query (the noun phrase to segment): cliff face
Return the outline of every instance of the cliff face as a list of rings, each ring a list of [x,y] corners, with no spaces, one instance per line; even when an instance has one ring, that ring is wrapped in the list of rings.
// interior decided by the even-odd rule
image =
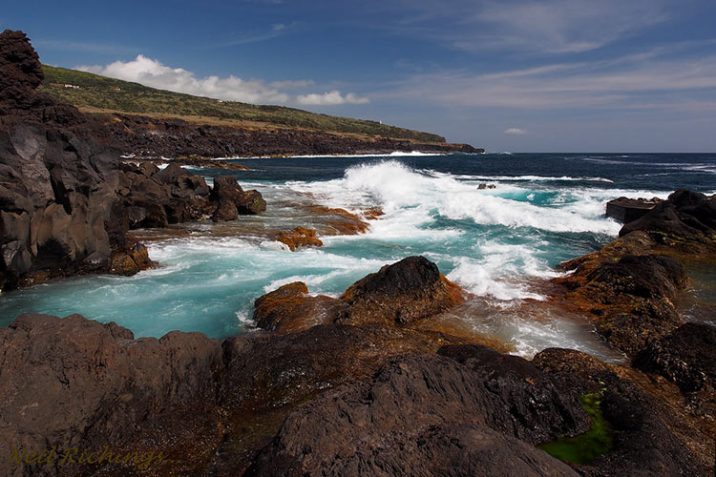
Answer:
[[[25,34],[8,30],[0,34],[0,251],[0,289],[10,289],[43,281],[52,277],[95,271],[135,272],[149,264],[146,251],[127,242],[126,234],[129,228],[156,227],[212,216],[218,206],[220,197],[214,197],[203,178],[189,173],[175,165],[161,171],[149,164],[139,167],[121,164],[118,151],[106,143],[107,132],[101,123],[84,115],[72,106],[59,103],[35,90],[43,81],[42,65]],[[256,213],[243,207],[247,194],[254,198],[257,193],[250,191],[244,192],[234,183],[237,213]]]
[[[119,163],[115,153],[90,138],[92,125],[73,107],[56,103],[46,96],[36,94],[35,89],[42,81],[42,70],[37,56],[23,33],[7,31],[0,34],[0,110],[0,243],[3,259],[0,263],[0,287],[15,287],[23,277],[52,270],[67,273],[105,269],[112,250],[124,246],[124,231],[108,225],[117,222],[118,200],[114,192],[119,182]]]

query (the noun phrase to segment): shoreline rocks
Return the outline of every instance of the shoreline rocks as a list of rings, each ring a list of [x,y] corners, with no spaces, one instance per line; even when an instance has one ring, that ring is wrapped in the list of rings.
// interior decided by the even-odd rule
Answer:
[[[43,75],[39,59],[24,33],[7,30],[0,34],[0,206],[0,291],[44,282],[53,278],[88,273],[109,273],[131,274],[152,266],[145,249],[129,243],[127,233],[130,229],[160,227],[171,224],[202,219],[212,215],[225,216],[228,205],[225,199],[212,197],[212,192],[202,177],[191,174],[177,164],[171,164],[162,171],[149,162],[136,165],[123,163],[98,123],[71,106],[58,103],[34,90],[42,83]],[[257,191],[243,191],[234,181],[237,197],[233,204],[239,214],[255,214],[265,211],[266,203]]]

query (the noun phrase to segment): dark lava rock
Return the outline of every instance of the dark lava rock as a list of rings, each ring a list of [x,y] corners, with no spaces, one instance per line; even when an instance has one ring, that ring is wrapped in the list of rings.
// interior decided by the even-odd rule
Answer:
[[[194,158],[189,163],[201,165],[195,158],[267,156],[279,156],[313,154],[386,153],[396,151],[421,151],[477,153],[485,151],[466,145],[437,142],[424,143],[399,139],[378,137],[365,139],[339,133],[290,128],[244,128],[233,126],[206,125],[175,119],[161,119],[125,114],[103,114],[96,117],[101,121],[106,134],[124,151],[147,157],[157,157]],[[218,167],[209,163],[202,163],[210,167]]]
[[[337,299],[323,295],[311,296],[306,285],[301,282],[295,282],[283,286],[257,299],[254,304],[253,318],[258,327],[272,331],[277,331],[283,333],[301,331],[322,324],[333,324],[345,311],[348,305]]]
[[[0,36],[0,180],[0,288],[10,289],[42,282],[53,277],[82,273],[115,271],[124,274],[131,273],[150,265],[148,258],[140,257],[127,241],[126,235],[129,228],[158,227],[211,215],[215,208],[210,199],[210,190],[202,177],[190,174],[174,163],[161,172],[152,164],[121,165],[117,151],[106,143],[106,133],[100,125],[71,106],[60,104],[34,90],[43,80],[41,64],[27,37],[21,32],[4,31]],[[241,206],[259,211],[262,199],[252,194],[242,197]]]
[[[380,271],[366,276],[347,289],[341,297],[350,307],[345,322],[353,324],[377,323],[388,324],[406,324],[444,311],[464,301],[461,289],[441,275],[436,265],[423,257],[416,256],[407,258],[391,265],[384,266]]]
[[[226,176],[214,177],[214,184],[211,196],[212,201],[216,204],[216,208],[212,216],[212,220],[217,221],[225,221],[236,220],[239,215],[254,215],[262,213],[266,210],[266,203],[261,194],[256,190],[244,191],[239,185],[234,177]]]
[[[670,195],[667,200],[659,204],[651,211],[639,219],[626,224],[620,231],[620,237],[638,230],[644,230],[660,243],[678,247],[693,252],[693,248],[699,244],[711,247],[716,247],[716,198],[699,193],[681,189]]]
[[[647,372],[661,375],[678,385],[681,390],[686,393],[696,392],[705,389],[711,391],[716,390],[716,329],[707,325],[695,323],[686,323],[672,333],[650,344],[636,355],[633,361],[634,366]]]
[[[455,346],[448,337],[396,327],[321,325],[290,334],[252,333],[218,342],[195,333],[171,333],[160,339],[134,339],[129,331],[114,324],[103,325],[75,315],[65,319],[29,314],[0,332],[0,445],[36,452],[73,447],[99,450],[106,446],[118,452],[139,449],[161,451],[167,459],[146,471],[122,464],[47,466],[43,464],[17,464],[10,459],[0,459],[0,474],[14,477],[24,475],[243,475],[250,468],[250,475],[405,475],[480,475],[485,468],[495,475],[570,475],[571,470],[530,445],[583,431],[589,424],[584,412],[575,404],[580,393],[606,388],[602,410],[615,428],[615,450],[579,470],[587,475],[637,475],[641,471],[670,476],[679,468],[687,475],[702,475],[698,462],[669,429],[675,425],[668,409],[618,376],[606,365],[577,351],[549,350],[539,354],[532,363],[472,346]]]
[[[646,214],[656,206],[662,200],[658,199],[632,199],[623,197],[608,201],[606,208],[606,215],[622,223],[628,223],[640,218]]]
[[[8,328],[0,329],[0,396],[0,435],[5,446],[36,452],[47,451],[54,446],[59,450],[75,447],[100,450],[105,444],[116,450],[138,444],[132,441],[139,435],[139,425],[157,419],[170,409],[177,413],[174,418],[182,421],[186,429],[193,429],[195,420],[183,419],[183,412],[207,413],[207,404],[214,401],[212,371],[221,361],[220,344],[197,333],[171,333],[160,339],[134,340],[131,332],[112,323],[105,325],[75,315],[64,319],[40,315],[26,315],[19,318]],[[86,475],[87,468],[69,465],[64,470],[41,464],[18,465],[7,457],[10,449],[3,448],[3,457],[0,461],[0,474],[6,476],[35,475],[56,475],[62,470],[63,475]],[[166,435],[154,442],[154,448],[168,446],[174,436]]]
[[[533,444],[543,443],[562,435],[569,435],[585,432],[588,428],[588,419],[575,394],[561,392],[541,370],[528,361],[520,357],[503,354],[482,346],[472,345],[450,345],[440,349],[438,353],[452,359],[476,372],[482,385],[491,395],[496,396],[509,408],[509,413],[505,414],[505,407],[485,408],[485,413],[492,428]]]
[[[394,360],[371,379],[339,388],[316,399],[289,416],[274,440],[259,456],[247,475],[278,475],[293,476],[316,475],[399,475],[404,476],[461,475],[577,475],[569,467],[535,448],[491,428],[490,423],[498,415],[520,425],[518,417],[510,415],[512,402],[503,402],[485,387],[479,374],[451,359],[437,356],[417,356]],[[514,378],[508,374],[503,376],[507,382]],[[500,373],[499,364],[495,372]]]
[[[642,231],[614,242],[597,253],[569,263],[574,273],[556,280],[569,290],[564,299],[568,306],[587,312],[595,323],[597,330],[614,347],[631,355],[639,351],[648,343],[676,329],[682,322],[674,303],[679,293],[685,288],[687,279],[683,266],[673,258],[655,255],[633,255],[641,243]]]
[[[708,475],[710,462],[698,458],[683,439],[687,425],[680,414],[683,406],[679,402],[677,411],[659,398],[642,391],[638,385],[608,365],[587,354],[574,350],[551,348],[538,353],[531,362],[545,374],[561,393],[582,395],[600,393],[602,397],[600,408],[611,429],[613,444],[613,449],[589,464],[577,466],[582,475],[592,476],[641,475]]]

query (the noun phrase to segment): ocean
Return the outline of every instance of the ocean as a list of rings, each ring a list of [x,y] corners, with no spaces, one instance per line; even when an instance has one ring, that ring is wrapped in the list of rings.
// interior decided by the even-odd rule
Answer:
[[[525,307],[525,303],[538,304],[544,299],[543,279],[559,276],[554,267],[562,261],[593,251],[616,237],[621,225],[604,216],[606,201],[618,197],[666,198],[677,187],[711,194],[716,192],[716,154],[523,154],[451,155],[395,154],[386,156],[336,157],[312,157],[236,160],[252,169],[248,171],[192,170],[207,177],[233,173],[245,189],[259,189],[270,206],[266,214],[227,224],[196,223],[173,227],[171,233],[147,233],[151,258],[162,266],[131,277],[87,276],[54,282],[0,295],[0,326],[6,326],[20,313],[39,312],[62,316],[77,313],[102,322],[114,321],[132,330],[136,336],[160,336],[172,330],[197,331],[217,338],[253,331],[252,304],[261,295],[291,281],[304,281],[312,292],[336,296],[355,281],[389,263],[411,255],[422,255],[437,263],[443,273],[475,295],[473,311],[465,319],[477,330],[510,342],[516,354],[529,356],[548,346],[576,347],[604,357],[608,354],[589,324],[538,306]],[[358,212],[377,206],[385,212],[364,235],[323,237],[324,247],[291,252],[269,238],[272,232],[305,225],[326,229],[309,211],[311,203]],[[705,269],[688,309],[700,316],[704,314],[702,301],[713,300],[715,276]]]

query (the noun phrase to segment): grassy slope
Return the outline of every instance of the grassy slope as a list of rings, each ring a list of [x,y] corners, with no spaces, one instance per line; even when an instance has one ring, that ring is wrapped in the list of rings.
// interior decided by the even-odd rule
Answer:
[[[45,81],[41,89],[61,100],[86,110],[169,116],[195,120],[199,118],[220,120],[296,128],[414,140],[424,142],[445,142],[441,136],[381,124],[377,122],[332,116],[279,106],[261,106],[235,102],[222,102],[214,99],[154,89],[137,84],[83,72],[44,65]],[[65,88],[65,84],[75,85],[81,88]]]

